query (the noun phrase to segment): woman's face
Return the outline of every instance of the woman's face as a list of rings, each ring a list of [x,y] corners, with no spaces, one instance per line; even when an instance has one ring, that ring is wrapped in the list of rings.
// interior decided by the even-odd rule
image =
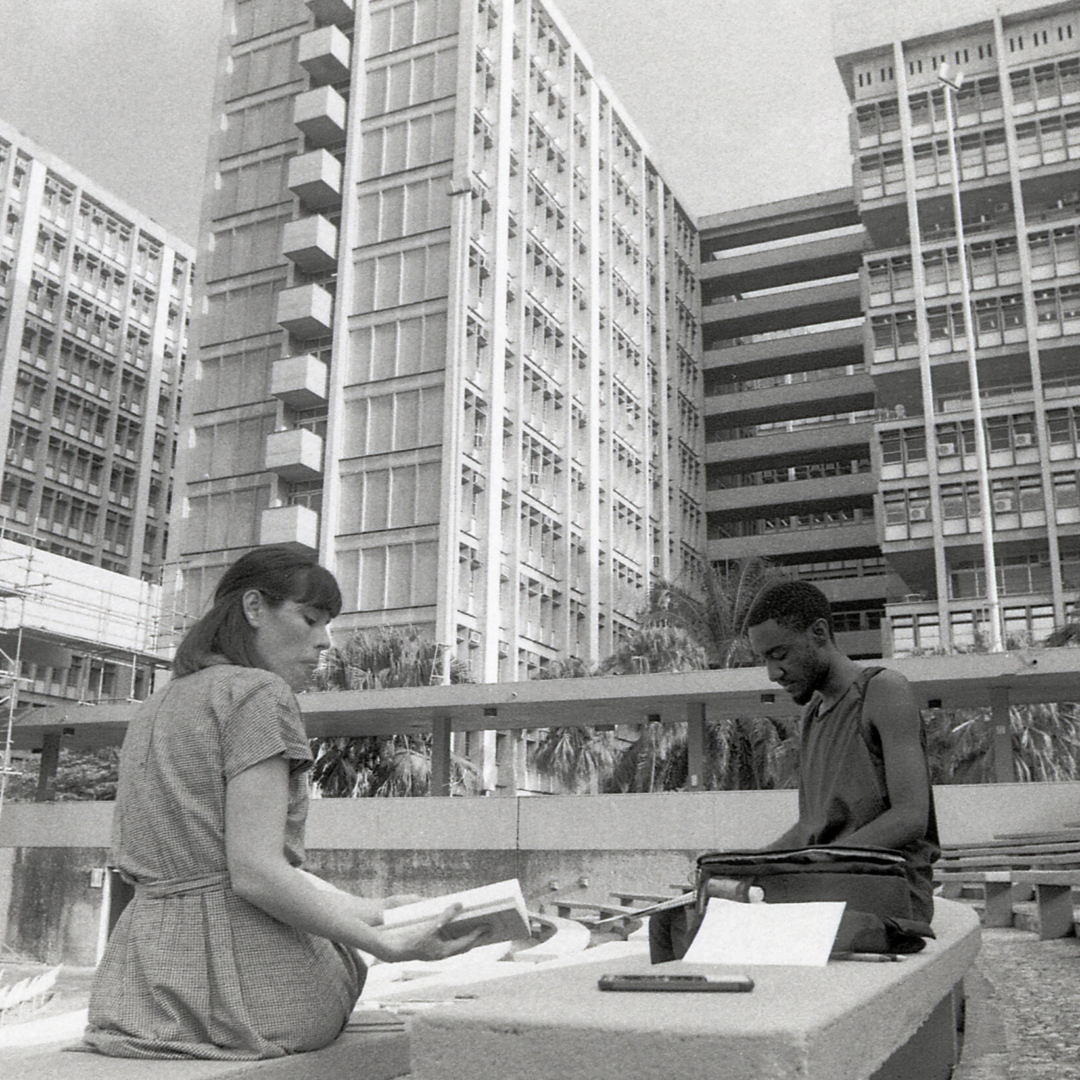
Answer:
[[[332,644],[327,629],[330,619],[324,610],[293,600],[286,600],[276,607],[271,606],[264,595],[256,590],[250,590],[244,597],[244,612],[253,631],[253,649],[258,666],[278,674],[297,692],[309,684],[322,652]]]

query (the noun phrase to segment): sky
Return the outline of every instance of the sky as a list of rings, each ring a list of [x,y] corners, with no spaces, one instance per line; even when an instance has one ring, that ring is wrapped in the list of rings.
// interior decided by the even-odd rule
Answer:
[[[829,0],[555,0],[574,33],[640,133],[654,160],[691,215],[700,216],[850,184],[846,99],[833,58]],[[0,0],[0,118],[187,242],[196,243],[220,26],[221,0]]]

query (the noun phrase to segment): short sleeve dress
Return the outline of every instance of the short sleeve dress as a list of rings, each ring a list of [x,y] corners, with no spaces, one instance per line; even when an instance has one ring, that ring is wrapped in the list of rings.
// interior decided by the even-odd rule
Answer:
[[[122,750],[113,839],[112,863],[135,885],[135,893],[112,932],[92,990],[84,1047],[114,1056],[156,1058],[261,1059],[316,1049],[333,1041],[345,1025],[363,986],[365,967],[354,950],[285,925],[239,897],[230,887],[225,850],[225,792],[227,780],[262,760],[283,755],[291,764],[284,854],[293,866],[302,863],[310,751],[296,699],[283,679],[265,670],[217,664],[173,681],[143,704],[130,724]]]

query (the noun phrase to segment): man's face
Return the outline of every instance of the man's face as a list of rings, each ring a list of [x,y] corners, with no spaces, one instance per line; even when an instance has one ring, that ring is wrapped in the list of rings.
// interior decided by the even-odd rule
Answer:
[[[780,626],[773,618],[748,629],[749,639],[754,652],[766,663],[769,680],[777,683],[800,705],[805,705],[825,681],[829,668],[826,652],[820,641],[820,633],[813,626],[804,632]]]

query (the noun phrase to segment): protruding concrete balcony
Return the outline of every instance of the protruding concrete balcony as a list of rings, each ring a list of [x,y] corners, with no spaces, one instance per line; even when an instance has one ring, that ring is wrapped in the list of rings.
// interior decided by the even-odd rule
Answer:
[[[329,220],[319,214],[310,217],[292,220],[286,223],[283,232],[283,254],[307,273],[317,273],[336,268],[338,230]]]
[[[342,198],[342,165],[328,151],[320,149],[290,158],[288,168],[288,188],[299,197],[305,206],[313,210],[320,210],[335,206],[340,207]]]
[[[304,427],[274,432],[267,436],[265,454],[265,468],[292,483],[315,479],[322,474],[324,439]]]
[[[294,123],[304,134],[310,146],[321,146],[341,142],[345,138],[347,106],[344,98],[329,86],[322,86],[297,95],[294,104]]]
[[[305,0],[307,6],[316,20],[320,25],[333,24],[337,26],[349,26],[353,24],[355,19],[354,0]]]
[[[280,291],[278,298],[277,322],[292,334],[302,339],[330,334],[333,320],[333,296],[319,284],[308,284]]]
[[[302,35],[299,40],[298,62],[307,72],[314,87],[343,81],[349,74],[351,48],[349,40],[336,25],[329,25]]]
[[[313,408],[326,404],[328,397],[328,370],[326,365],[312,354],[281,358],[273,363],[271,379],[271,394],[292,408],[301,410]]]
[[[318,548],[319,515],[308,507],[300,505],[270,507],[262,512],[260,524],[260,543],[298,545],[315,552]]]

